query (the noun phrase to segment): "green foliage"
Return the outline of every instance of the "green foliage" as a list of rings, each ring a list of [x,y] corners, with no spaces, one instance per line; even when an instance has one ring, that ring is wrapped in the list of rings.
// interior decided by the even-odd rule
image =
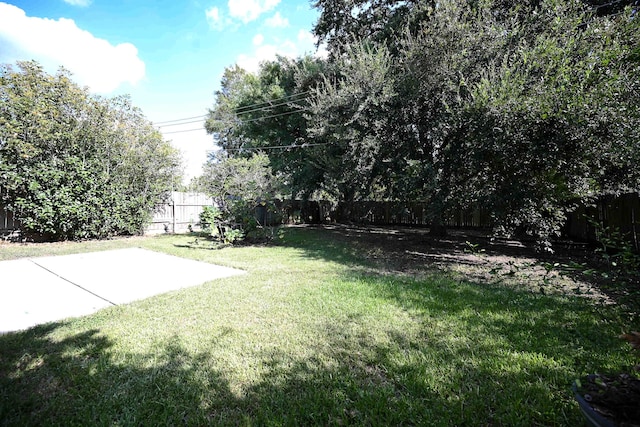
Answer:
[[[414,34],[420,29],[427,11],[438,3],[433,0],[378,0],[374,1],[364,0],[315,0],[312,5],[321,12],[320,16],[314,27],[313,32],[320,40],[326,42],[332,57],[339,57],[351,43],[366,39],[377,44],[389,43],[392,48],[398,48],[392,42],[404,33]]]
[[[321,161],[317,158],[324,148],[308,148],[307,121],[304,115],[308,105],[308,99],[313,95],[309,92],[320,82],[320,73],[323,68],[323,62],[306,56],[295,61],[281,57],[273,61],[264,62],[256,75],[235,66],[226,69],[221,84],[221,90],[217,92],[214,106],[211,110],[205,126],[221,147],[234,157],[248,157],[254,152],[262,148],[267,150],[273,172],[286,178],[286,183],[289,193],[295,195],[300,194],[304,199],[320,184],[324,172]]]
[[[244,240],[245,236],[245,234],[242,230],[238,229],[232,229],[227,231],[224,235],[224,239],[225,243],[233,244],[240,241]]]
[[[596,238],[600,245],[595,251],[601,258],[605,262],[611,267],[625,274],[637,275],[640,268],[640,255],[635,250],[628,235],[623,234],[617,227],[609,226],[605,226],[599,221],[591,219],[589,223],[595,228]]]
[[[369,200],[416,200],[428,202],[433,231],[439,231],[450,213],[480,205],[490,213],[496,230],[506,234],[523,233],[535,239],[540,249],[551,250],[550,243],[578,201],[586,201],[600,194],[639,190],[640,186],[640,140],[638,35],[640,20],[630,18],[631,9],[615,9],[621,14],[609,16],[589,11],[594,1],[535,0],[519,2],[500,0],[464,1],[316,0],[313,5],[322,13],[313,31],[329,47],[328,61],[301,58],[295,61],[282,58],[264,64],[256,75],[235,67],[227,69],[206,127],[232,157],[244,157],[263,147],[275,174],[281,177],[292,197],[308,198],[320,194],[334,201]]]
[[[269,234],[262,231],[266,225],[260,223],[256,217],[256,209],[258,205],[262,205],[273,210],[273,201],[278,193],[280,186],[278,179],[272,173],[267,155],[261,154],[255,154],[248,158],[239,157],[235,158],[221,154],[205,163],[203,174],[199,179],[198,186],[200,190],[211,196],[219,207],[203,212],[205,223],[216,225],[221,234],[221,238],[229,243],[240,241],[246,238],[266,238]]]
[[[217,227],[216,227],[222,218],[222,214],[219,208],[215,206],[205,206],[199,216],[200,221],[200,225],[204,231],[209,233],[212,235],[216,235],[218,231]]]
[[[465,252],[468,252],[475,255],[481,255],[485,253],[487,251],[479,246],[481,245],[477,243],[473,243],[469,241],[465,241]]]
[[[431,217],[436,228],[450,211],[482,204],[491,214],[496,228],[508,233],[525,233],[536,238],[541,249],[550,249],[550,238],[557,234],[576,200],[591,198],[600,193],[640,189],[638,86],[639,65],[633,54],[638,43],[638,20],[591,16],[580,2],[554,0],[523,2],[516,5],[500,1],[471,2],[447,0],[405,11],[405,2],[392,1],[343,3],[329,0],[315,2],[323,13],[316,28],[317,34],[341,45],[331,45],[341,78],[327,81],[313,108],[314,132],[343,149],[341,165],[345,166],[342,178],[366,197],[429,200]],[[365,30],[372,19],[385,29],[372,35]],[[399,22],[390,17],[403,15]]]
[[[126,97],[107,99],[92,96],[72,82],[68,72],[61,70],[55,76],[47,75],[36,62],[19,62],[16,68],[5,64],[0,71],[0,203],[13,212],[22,225],[23,232],[55,240],[101,238],[119,234],[136,234],[141,232],[155,206],[168,193],[172,179],[178,179],[179,156]]]

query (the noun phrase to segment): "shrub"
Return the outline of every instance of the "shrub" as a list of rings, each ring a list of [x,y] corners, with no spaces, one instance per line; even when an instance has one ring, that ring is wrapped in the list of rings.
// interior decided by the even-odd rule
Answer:
[[[125,97],[106,99],[93,96],[72,82],[68,72],[61,70],[54,76],[47,74],[36,62],[19,62],[16,69],[8,65],[0,66],[0,201],[20,222],[25,233],[55,240],[101,238],[119,234],[141,233],[155,205],[163,201],[173,180],[178,180],[179,154]]]

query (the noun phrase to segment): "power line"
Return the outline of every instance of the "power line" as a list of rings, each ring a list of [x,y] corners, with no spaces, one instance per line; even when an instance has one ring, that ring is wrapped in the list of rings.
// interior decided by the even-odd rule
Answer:
[[[224,149],[226,148],[221,148],[221,150],[228,151],[261,151],[265,150],[265,151],[277,149],[294,149],[329,145],[329,143],[304,143],[301,145],[284,145],[276,146],[256,147],[234,148]]]
[[[158,126],[159,129],[167,127],[171,127],[183,125],[188,124],[199,123],[203,121],[205,119],[203,118],[199,120],[197,120],[184,122],[171,124],[162,125]]]
[[[181,121],[194,119],[199,118],[204,118],[208,116],[206,115],[203,115],[199,116],[195,116],[186,118],[170,120],[159,122],[152,123],[155,125],[161,125],[167,123],[172,123]]]
[[[270,108],[277,106],[285,105],[290,102],[294,102],[303,101],[311,98],[306,96],[302,99],[293,100],[293,98],[297,98],[303,95],[307,95],[313,91],[309,90],[294,94],[272,99],[258,103],[256,103],[241,107],[233,111],[234,114],[243,114]],[[155,125],[165,125],[170,123],[176,123],[176,124],[170,125],[173,126],[188,123],[177,123],[175,122],[182,122],[186,120],[201,119],[207,118],[210,115],[206,114],[205,115],[195,116],[152,123]],[[281,102],[277,104],[271,105],[272,102],[278,102],[286,99],[290,99],[287,101]],[[162,128],[166,126],[158,126]],[[195,123],[193,122],[187,122],[190,123]]]
[[[245,124],[263,120],[291,115],[308,110],[305,108],[301,108],[296,110],[295,110],[267,116],[257,117],[252,119],[244,120],[240,119],[241,122]],[[204,126],[199,128],[196,128],[184,130],[173,131],[167,132],[163,132],[163,134],[173,134],[186,132],[190,132],[200,130],[205,130]]]
[[[286,105],[292,102],[295,102],[306,101],[312,98],[310,97],[306,97],[293,101],[291,100],[262,107],[244,111],[236,111],[235,114],[238,115],[247,114],[252,112],[261,111],[267,110],[276,107]]]
[[[309,109],[304,108],[300,108],[300,109],[295,110],[267,116],[252,118],[254,119],[244,120],[240,119],[241,122],[246,123],[244,124],[249,123],[267,119],[290,115],[303,111],[307,111]]]
[[[181,133],[190,132],[202,130],[205,130],[204,126],[199,128],[196,128],[184,130],[175,131],[167,132],[163,132],[163,135]]]
[[[242,110],[258,107],[263,104],[267,104],[267,106],[272,102],[281,101],[285,99],[292,98],[296,98],[302,95],[310,94],[313,91],[309,90],[307,91],[301,92],[279,98],[272,99],[258,103],[241,107],[235,110],[234,113],[241,114],[246,112]],[[290,100],[283,103],[284,104],[292,101]]]
[[[235,113],[237,116],[251,113],[259,111],[263,111],[280,106],[286,105],[294,101],[287,101],[279,103],[262,107]],[[167,127],[171,127],[202,122],[204,119],[197,120],[178,123],[168,124],[158,126],[159,129]],[[312,97],[307,97],[302,99],[296,100],[296,102],[305,101]],[[259,117],[261,118],[256,118],[246,121],[246,122],[254,120],[258,120],[269,117]],[[301,111],[299,109],[295,111]]]

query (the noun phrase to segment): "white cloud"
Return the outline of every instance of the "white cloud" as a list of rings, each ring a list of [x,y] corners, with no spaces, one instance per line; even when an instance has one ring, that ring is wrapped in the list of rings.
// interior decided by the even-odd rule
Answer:
[[[259,70],[259,66],[261,62],[273,60],[279,55],[291,58],[295,58],[305,54],[311,54],[321,57],[326,57],[326,49],[322,47],[317,50],[315,46],[316,39],[309,31],[300,30],[295,40],[286,40],[271,44],[264,44],[264,37],[260,34],[254,37],[254,51],[249,54],[242,54],[237,57],[236,61],[237,65],[246,70],[255,73]],[[258,38],[261,43],[256,43]]]
[[[240,67],[250,72],[255,73],[259,70],[259,66],[261,62],[275,59],[277,54],[288,56],[292,56],[284,53],[282,49],[274,45],[262,45],[257,47],[255,51],[251,54],[243,54],[239,55],[236,61]]]
[[[224,27],[224,22],[222,14],[219,9],[220,8],[215,7],[211,7],[205,11],[205,15],[208,23],[209,23],[210,28],[217,30],[222,30]]]
[[[252,41],[254,46],[259,46],[263,44],[264,40],[264,36],[262,34],[258,34],[254,36]]]
[[[170,141],[174,147],[178,149],[182,155],[184,171],[184,176],[183,183],[188,184],[191,179],[202,174],[202,166],[208,159],[208,155],[212,150],[216,148],[212,136],[207,134],[204,129],[198,131],[188,132],[181,132],[179,131],[193,129],[195,125],[191,125],[167,128],[167,131],[178,131],[178,133],[163,135],[165,139]]]
[[[281,17],[283,16],[279,13],[281,12],[277,12],[270,18],[266,19],[265,23],[268,27],[277,28],[285,28],[289,26],[289,22],[287,18]]]
[[[228,3],[229,12],[232,17],[240,20],[246,23],[253,21],[259,17],[260,15],[273,9],[280,3],[280,0],[229,0]]]
[[[92,2],[91,0],[64,0],[64,2],[70,5],[75,6],[85,7],[89,6]]]
[[[328,53],[326,45],[322,44],[316,48],[316,44],[318,39],[311,32],[304,30],[300,30],[297,35],[298,44],[302,49],[304,53],[313,54],[318,57],[324,58],[328,58]]]
[[[297,33],[297,38],[299,42],[307,44],[315,44],[316,38],[311,32],[303,30],[299,30],[298,35]]]
[[[145,64],[138,56],[137,48],[133,44],[123,43],[114,46],[106,40],[97,38],[87,31],[78,28],[73,20],[62,18],[56,20],[44,18],[28,17],[22,9],[5,3],[0,3],[0,44],[3,48],[0,52],[0,62],[14,62],[18,60],[35,60],[41,63],[47,71],[53,72],[62,65],[74,74],[74,80],[80,84],[89,86],[92,91],[102,93],[112,92],[125,82],[134,85],[145,77]]]

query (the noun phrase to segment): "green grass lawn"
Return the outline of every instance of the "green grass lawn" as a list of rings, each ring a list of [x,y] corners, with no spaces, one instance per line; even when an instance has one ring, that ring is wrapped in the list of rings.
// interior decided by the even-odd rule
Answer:
[[[414,277],[381,267],[346,241],[332,239],[326,231],[310,228],[288,228],[278,245],[235,247],[213,250],[205,244],[193,244],[194,236],[166,236],[56,245],[3,245],[0,249],[3,258],[44,255],[134,246],[246,270],[247,275],[224,279],[126,305],[105,309],[91,316],[42,325],[28,331],[0,336],[0,425],[471,425],[582,425],[582,417],[569,389],[574,379],[587,373],[633,366],[632,353],[616,335],[632,326],[622,309],[586,298],[547,294],[494,284],[464,280],[461,275],[433,270]]]

